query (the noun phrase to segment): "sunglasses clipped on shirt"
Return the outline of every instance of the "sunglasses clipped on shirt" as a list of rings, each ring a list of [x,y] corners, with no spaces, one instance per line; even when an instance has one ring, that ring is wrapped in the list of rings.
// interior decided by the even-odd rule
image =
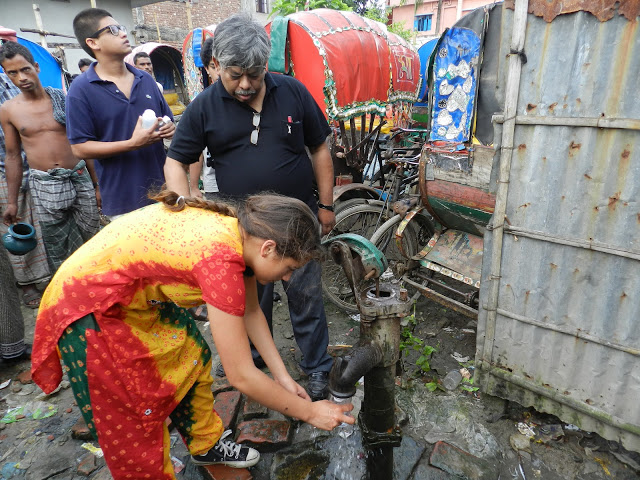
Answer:
[[[118,36],[120,31],[121,31],[126,35],[127,31],[126,27],[123,25],[109,25],[107,26],[102,28],[97,31],[92,35],[91,34],[90,38],[97,38],[105,31],[109,30],[112,35],[114,36]]]
[[[257,145],[258,141],[259,132],[260,128],[258,127],[260,126],[261,114],[260,112],[254,112],[253,115],[253,125],[256,129],[252,131],[250,138],[251,144],[256,145]]]

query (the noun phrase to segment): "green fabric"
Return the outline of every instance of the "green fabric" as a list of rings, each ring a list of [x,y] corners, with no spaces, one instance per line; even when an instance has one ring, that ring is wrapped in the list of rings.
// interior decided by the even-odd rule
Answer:
[[[272,46],[268,66],[270,72],[289,74],[289,64],[287,60],[287,35],[289,18],[278,16],[272,21],[271,28],[271,44]]]
[[[86,331],[90,329],[99,333],[100,329],[92,313],[79,319],[66,328],[58,343],[59,348],[64,365],[64,369],[68,376],[76,401],[89,430],[95,439],[98,440],[94,424],[87,378],[86,363],[87,352]]]

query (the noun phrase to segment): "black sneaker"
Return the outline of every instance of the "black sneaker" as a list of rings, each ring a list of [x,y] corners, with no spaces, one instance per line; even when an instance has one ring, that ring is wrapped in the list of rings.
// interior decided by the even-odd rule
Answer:
[[[234,468],[247,468],[256,464],[260,460],[260,455],[258,451],[247,446],[238,444],[231,440],[225,440],[232,433],[231,430],[226,430],[213,448],[203,455],[192,455],[192,462],[197,465],[225,465]]]
[[[309,379],[307,387],[307,390],[312,401],[314,401],[326,399],[327,395],[328,377],[328,372],[314,372],[309,375]]]

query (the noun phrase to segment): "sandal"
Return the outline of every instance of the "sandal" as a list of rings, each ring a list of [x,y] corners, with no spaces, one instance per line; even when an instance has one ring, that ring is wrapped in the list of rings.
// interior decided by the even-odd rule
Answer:
[[[35,309],[39,308],[41,299],[41,294],[36,288],[32,287],[31,289],[27,290],[23,289],[22,298],[23,304],[28,308]]]

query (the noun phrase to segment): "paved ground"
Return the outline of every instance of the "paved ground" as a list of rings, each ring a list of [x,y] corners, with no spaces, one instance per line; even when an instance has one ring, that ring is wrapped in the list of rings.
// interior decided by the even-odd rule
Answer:
[[[407,339],[402,363],[404,372],[397,379],[398,416],[403,422],[403,441],[393,454],[394,480],[419,480],[465,478],[474,479],[637,479],[640,456],[625,451],[618,445],[582,431],[573,431],[556,419],[499,399],[458,388],[451,392],[438,389],[432,392],[426,387],[441,380],[448,371],[467,365],[471,371],[475,347],[474,322],[427,302],[421,302],[416,310],[416,324],[408,326],[423,345]],[[326,434],[272,412],[262,411],[221,382],[216,383],[217,406],[232,422],[236,434],[257,445],[263,453],[261,462],[253,469],[228,472],[221,469],[200,470],[190,462],[188,453],[177,434],[173,434],[172,454],[179,472],[176,478],[189,480],[239,478],[262,480],[307,479],[346,480],[366,478],[390,480],[378,469],[368,473],[367,464],[383,456],[381,451],[368,452],[362,446],[359,429],[351,435]],[[0,479],[16,478],[69,480],[84,478],[107,480],[111,478],[102,459],[94,455],[96,442],[72,436],[80,415],[67,384],[48,398],[28,379],[29,362],[0,370],[0,383],[11,380],[9,385],[0,390],[0,419],[12,408],[24,406],[26,417],[13,423],[0,423]],[[275,337],[277,346],[294,377],[304,384],[306,379],[296,366],[299,355],[288,320],[286,305],[281,303],[275,307]],[[327,304],[331,345],[353,345],[358,339],[359,323]],[[27,339],[32,338],[35,315],[33,310],[23,309],[27,326]],[[430,359],[431,371],[419,360],[425,346],[435,347]],[[32,419],[29,415],[37,406],[48,418]],[[536,435],[532,442],[518,431],[518,423],[524,434],[529,426]],[[206,324],[201,325],[207,339],[212,340]],[[360,389],[354,403],[363,397]]]

